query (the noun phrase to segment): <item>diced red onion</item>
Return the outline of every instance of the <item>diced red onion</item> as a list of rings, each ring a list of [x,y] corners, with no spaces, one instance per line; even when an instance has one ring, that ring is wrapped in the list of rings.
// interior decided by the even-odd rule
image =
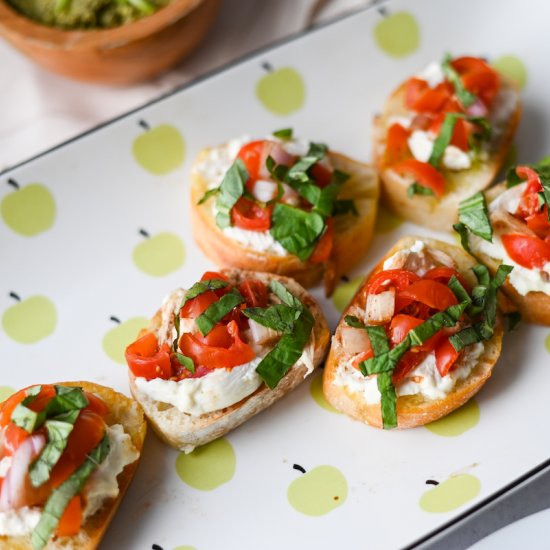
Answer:
[[[487,115],[488,111],[487,107],[483,103],[478,97],[475,102],[467,108],[467,113],[472,116],[480,117],[484,117]]]

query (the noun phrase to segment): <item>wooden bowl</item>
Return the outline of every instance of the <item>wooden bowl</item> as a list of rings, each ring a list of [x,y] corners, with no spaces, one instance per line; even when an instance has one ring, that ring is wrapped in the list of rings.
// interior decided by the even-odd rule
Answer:
[[[127,84],[148,79],[170,68],[187,55],[197,46],[213,22],[222,0],[176,0],[153,14],[128,24],[108,29],[96,30],[65,30],[39,24],[20,14],[5,2],[0,0],[0,33],[14,46],[37,63],[54,72],[79,80],[110,84]]]

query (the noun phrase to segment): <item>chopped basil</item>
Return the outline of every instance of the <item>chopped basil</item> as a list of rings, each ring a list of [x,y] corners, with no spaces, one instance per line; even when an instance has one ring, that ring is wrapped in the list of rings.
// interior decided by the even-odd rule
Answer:
[[[379,355],[368,359],[360,363],[359,367],[364,376],[386,372],[392,373],[399,361],[410,347],[410,340],[408,336],[396,346],[388,351]]]
[[[57,526],[60,519],[72,498],[81,493],[87,481],[97,466],[103,462],[109,453],[110,449],[110,441],[106,434],[99,444],[92,450],[83,463],[71,476],[58,487],[53,490],[46,502],[38,523],[31,535],[31,542],[35,550],[40,550],[46,545]]]
[[[289,183],[294,182],[307,182],[310,178],[307,172],[311,167],[323,158],[326,154],[328,149],[326,145],[317,143],[311,143],[307,155],[300,158],[289,170],[287,176],[287,180]]]
[[[287,176],[289,169],[287,166],[280,164],[276,164],[275,160],[269,155],[266,160],[266,166],[272,178],[279,184],[285,180]],[[282,195],[283,190],[281,184],[279,187],[279,193]]]
[[[548,208],[548,218],[550,221],[550,166],[547,161],[544,160],[533,166],[528,165],[538,174],[543,188],[543,190],[539,195],[539,203],[542,209],[543,204],[546,204]],[[517,167],[513,167],[508,171],[506,179],[507,181],[507,187],[510,188],[519,184],[523,183],[524,179],[517,175],[516,170]]]
[[[210,280],[200,281],[196,283],[187,291],[183,300],[180,306],[180,310],[184,306],[186,302],[194,298],[207,291],[212,290],[216,290],[227,287],[229,283],[227,281],[220,279],[208,279]]]
[[[48,434],[48,442],[36,460],[31,465],[29,469],[29,475],[31,483],[34,487],[38,487],[49,480],[53,467],[56,465],[67,445],[68,439],[73,429],[74,424],[80,413],[80,409],[75,409],[52,418],[45,421],[44,425]]]
[[[384,372],[377,375],[377,383],[378,389],[381,395],[381,412],[383,427],[385,429],[392,429],[397,427],[397,412],[396,407],[397,397],[395,388],[392,379],[392,374],[388,372]]]
[[[369,338],[374,355],[375,356],[386,353],[390,350],[388,340],[384,327],[380,326],[366,326],[366,328]]]
[[[174,325],[174,327],[176,331],[176,336],[173,341],[172,344],[172,348],[174,352],[178,352],[177,351],[179,347],[180,331],[180,317],[179,312],[173,315]]]
[[[449,337],[449,341],[457,352],[460,352],[463,348],[481,341],[481,337],[474,326],[470,326],[463,329],[457,333]]]
[[[292,207],[282,203],[277,203],[273,211],[272,218],[272,225],[270,232],[274,239],[278,241],[287,251],[297,256],[300,260],[305,261],[310,257],[317,243],[324,230],[326,225],[322,216],[316,212],[306,212],[298,208]]]
[[[487,205],[483,192],[478,192],[470,197],[460,202],[459,207],[459,223],[463,224],[469,231],[487,241],[492,242],[493,231],[489,216]]]
[[[274,279],[269,284],[269,289],[285,304],[289,306],[300,310],[300,311],[304,309],[304,306],[301,301],[297,298],[280,282]]]
[[[179,363],[183,366],[190,372],[193,374],[195,373],[195,365],[193,359],[178,352],[175,352],[175,356]]]
[[[197,204],[199,204],[200,205],[204,203],[212,197],[216,195],[220,192],[220,189],[221,188],[217,187],[206,191]]]
[[[367,328],[365,324],[359,320],[356,316],[350,315],[346,315],[344,320],[347,325],[354,328],[358,328],[365,329]]]
[[[427,196],[433,196],[434,194],[433,190],[416,182],[414,182],[408,186],[407,191],[407,196],[411,197],[417,194]]]
[[[291,128],[286,128],[273,132],[273,136],[283,140],[288,140],[292,139],[293,135],[293,129]]]
[[[265,308],[256,307],[243,310],[243,312],[247,317],[264,326],[278,332],[287,333],[292,332],[295,323],[297,319],[301,314],[301,310],[290,307],[284,304],[276,304]]]
[[[221,320],[237,306],[245,301],[243,297],[238,290],[233,289],[223,296],[217,301],[213,303],[202,313],[195,319],[195,323],[204,337],[214,328],[214,326]]]
[[[56,395],[49,402],[45,409],[46,416],[49,418],[74,410],[79,410],[87,406],[89,402],[84,393],[81,387],[59,386],[55,386]]]
[[[237,158],[226,173],[220,185],[216,201],[216,207],[218,212],[216,216],[216,222],[219,228],[224,228],[230,226],[231,222],[231,210],[238,200],[242,197],[245,190],[245,184],[249,177],[249,174],[244,164],[240,158]]]
[[[446,54],[443,59],[441,66],[443,72],[446,78],[450,81],[454,88],[456,95],[463,107],[467,108],[473,104],[477,99],[475,95],[470,92],[465,88],[459,75],[451,65],[452,58],[450,54]]]
[[[466,290],[454,274],[450,279],[448,283],[449,288],[452,290],[456,297],[459,302],[470,302],[471,298]]]
[[[30,433],[34,431],[42,425],[45,419],[45,412],[43,411],[38,413],[32,410],[21,403],[19,403],[12,412],[11,421],[19,427]]]
[[[458,321],[468,306],[470,302],[464,302],[451,306],[445,310],[435,314],[424,322],[411,330],[408,334],[410,339],[411,345],[421,345],[434,335],[444,327],[453,327]]]
[[[469,253],[471,253],[469,242],[469,232],[467,227],[462,223],[453,224],[453,228],[458,234],[460,238],[461,246]]]

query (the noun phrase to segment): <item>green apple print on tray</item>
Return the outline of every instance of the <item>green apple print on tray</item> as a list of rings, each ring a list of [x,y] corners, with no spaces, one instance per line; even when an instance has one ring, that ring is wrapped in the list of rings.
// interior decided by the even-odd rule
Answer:
[[[102,342],[102,346],[105,353],[115,362],[126,365],[125,357],[124,353],[126,348],[131,342],[135,340],[140,330],[146,327],[149,320],[145,317],[134,317],[124,321],[115,316],[111,316],[110,321],[114,326],[107,331],[104,336]]]
[[[17,234],[27,237],[32,237],[50,229],[54,224],[56,213],[56,204],[50,191],[43,184],[33,183],[23,186],[10,177],[6,183],[14,189],[4,197],[0,205],[1,216],[6,224]]]
[[[318,466],[308,471],[298,464],[294,464],[293,468],[302,474],[290,484],[287,494],[288,500],[294,509],[303,514],[310,516],[321,516],[330,512],[344,503],[348,493],[348,486],[346,478],[337,468],[327,465]]]
[[[22,298],[14,292],[10,292],[10,297],[16,302],[6,310],[2,317],[2,326],[7,335],[13,340],[22,344],[33,344],[47,337],[53,333],[56,327],[57,321],[57,310],[51,300],[44,296],[38,295],[31,296],[27,298]]]
[[[423,511],[431,513],[446,513],[462,506],[476,497],[479,493],[481,489],[481,483],[476,477],[470,474],[460,474],[451,477],[443,482],[438,482],[434,480],[427,480],[426,484],[435,486],[422,495],[419,502],[419,506]]]
[[[374,37],[376,43],[382,51],[394,58],[401,58],[409,55],[415,52],[418,48],[420,44],[420,30],[417,22],[414,16],[410,12],[400,11],[391,14],[388,9],[382,6],[378,10],[383,19],[377,23],[374,29]]]
[[[494,60],[492,64],[500,73],[515,81],[521,89],[526,86],[528,77],[525,65],[517,56],[511,55],[504,55]]]
[[[267,72],[258,82],[256,88],[256,97],[267,110],[277,115],[282,116],[288,115],[300,109],[304,105],[306,95],[305,86],[303,79],[297,70],[291,67],[283,67],[276,69],[270,64],[266,62],[261,67]]]
[[[138,123],[143,131],[142,134],[135,138],[132,148],[133,155],[135,159],[142,168],[154,175],[165,175],[179,168],[184,163],[186,147],[184,138],[177,128],[168,124],[161,124],[151,128],[148,123],[142,120]]]
[[[177,270],[183,265],[185,257],[185,250],[183,242],[176,234],[168,232],[162,232],[155,235],[151,235],[144,229],[140,229],[139,232],[143,241],[136,245],[133,251],[132,258],[134,263],[138,269],[151,276],[164,276]]]

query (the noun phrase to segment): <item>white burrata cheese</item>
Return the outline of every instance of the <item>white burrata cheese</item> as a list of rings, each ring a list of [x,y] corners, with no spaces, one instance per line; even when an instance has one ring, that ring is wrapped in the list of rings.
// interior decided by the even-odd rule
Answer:
[[[475,366],[484,349],[483,343],[476,343],[466,348],[462,356],[458,361],[455,368],[442,378],[436,367],[435,356],[433,352],[427,355],[423,362],[407,375],[404,380],[396,385],[396,392],[398,396],[413,395],[420,395],[426,399],[433,400],[445,398],[454,388],[457,382],[466,378]],[[347,388],[354,393],[360,393],[368,404],[375,404],[380,402],[381,397],[377,383],[377,374],[366,377],[358,370],[352,366],[353,358],[348,361],[341,363],[336,372],[334,383]]]
[[[288,251],[277,241],[273,237],[269,231],[252,231],[232,226],[230,226],[223,229],[223,233],[232,239],[240,243],[246,247],[261,252],[265,252],[279,256],[284,256],[288,255]]]
[[[110,443],[110,451],[104,461],[94,470],[85,486],[83,491],[86,501],[84,512],[84,520],[96,513],[101,507],[106,499],[117,497],[119,490],[117,478],[126,465],[133,463],[140,455],[133,445],[129,434],[125,433],[122,425],[117,424],[112,426],[107,426],[107,432]],[[41,517],[42,509],[38,507],[21,507],[21,508],[0,512],[0,535],[9,536],[29,536],[37,525]]]
[[[417,78],[425,80],[428,84],[430,88],[434,88],[445,81],[445,76],[442,69],[441,64],[438,62],[434,61],[427,65],[423,71],[416,75]]]
[[[436,137],[432,132],[427,132],[420,130],[414,130],[407,141],[409,147],[414,158],[422,162],[428,162],[431,155]],[[442,165],[448,169],[458,171],[471,168],[472,160],[469,154],[463,151],[459,148],[453,145],[448,145],[445,149],[442,160]]]

